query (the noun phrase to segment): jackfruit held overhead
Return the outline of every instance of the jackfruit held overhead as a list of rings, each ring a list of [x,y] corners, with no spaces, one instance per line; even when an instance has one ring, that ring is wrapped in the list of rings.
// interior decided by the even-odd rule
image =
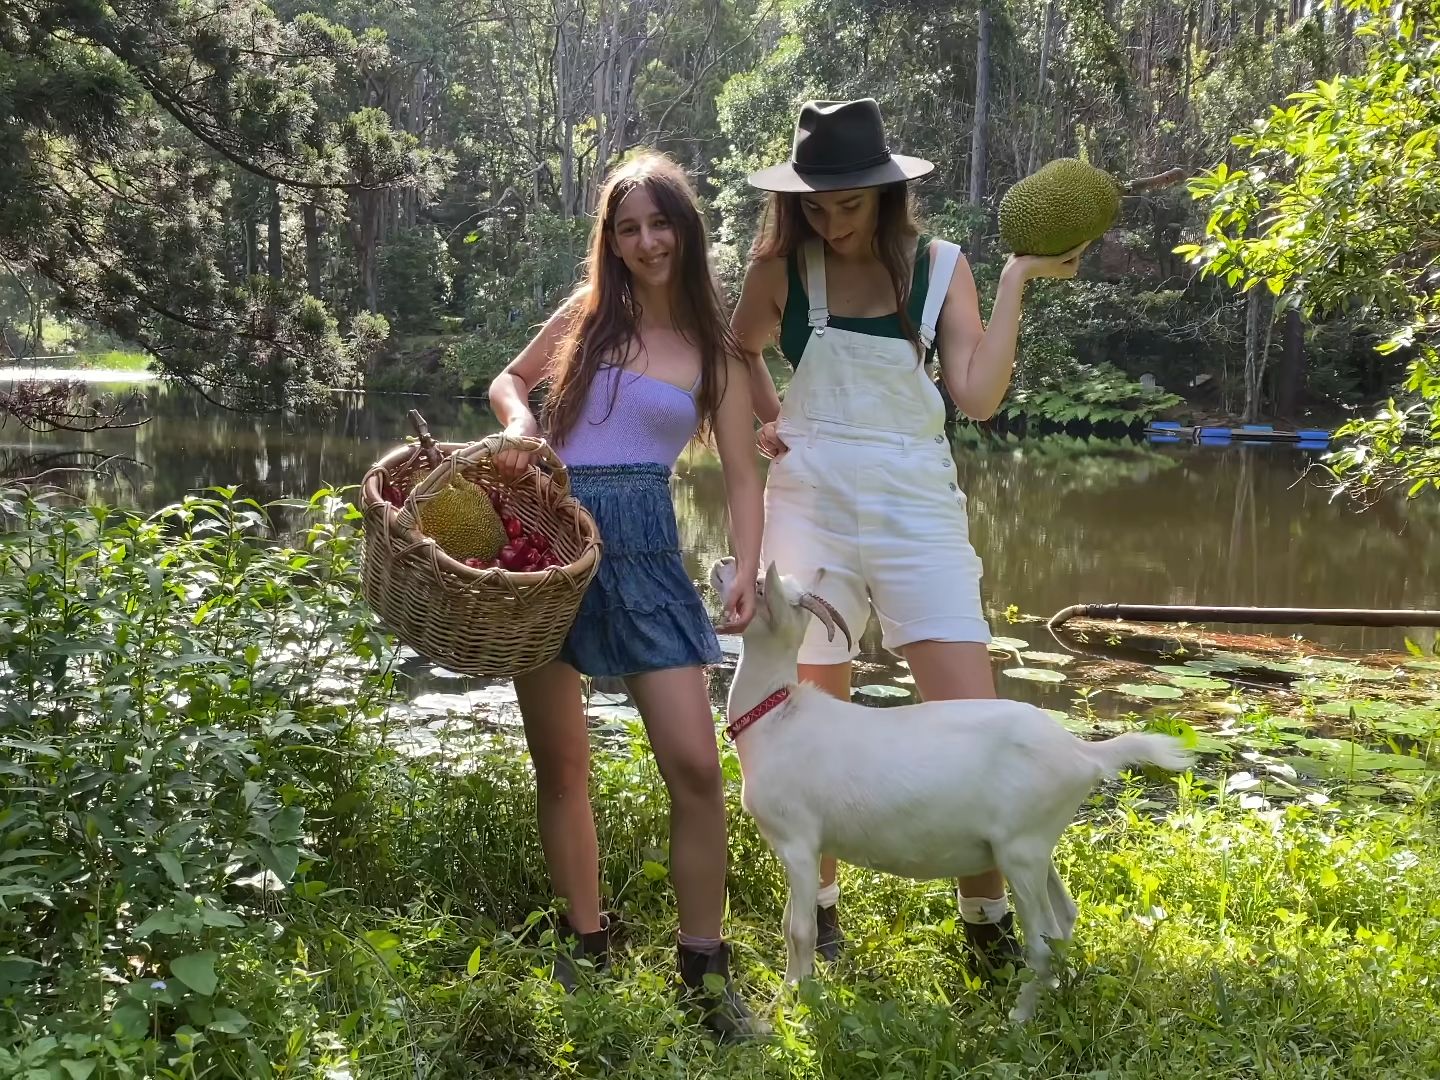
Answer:
[[[478,485],[457,474],[452,476],[450,483],[420,508],[419,514],[421,530],[437,542],[447,554],[456,559],[478,558],[484,560],[494,559],[505,543],[506,535],[503,524],[488,496]]]
[[[1016,255],[1060,255],[1101,236],[1113,224],[1119,212],[1121,196],[1171,184],[1182,178],[1185,171],[1178,169],[1123,185],[1103,170],[1076,158],[1055,159],[1013,186],[1002,198],[998,214],[1001,239]]]

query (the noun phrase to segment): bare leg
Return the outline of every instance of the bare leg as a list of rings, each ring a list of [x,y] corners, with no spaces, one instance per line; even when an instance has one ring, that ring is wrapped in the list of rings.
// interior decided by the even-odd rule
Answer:
[[[851,665],[848,661],[839,664],[827,665],[799,665],[798,674],[801,681],[813,684],[832,696],[845,701],[850,700],[851,674]],[[819,864],[819,885],[822,889],[834,883],[837,876],[837,860],[833,857],[822,853]]]
[[[723,786],[714,719],[702,671],[698,666],[651,672],[627,678],[626,683],[642,715],[657,763],[670,795],[670,868],[677,901],[680,931],[690,937],[721,938],[726,886],[727,840]]]
[[[922,641],[902,647],[901,651],[910,668],[922,699],[926,701],[997,697],[987,647],[981,643]],[[1004,880],[999,870],[995,869],[982,874],[956,879],[960,895],[967,897],[999,898],[1005,895]]]
[[[578,934],[601,930],[598,853],[594,820],[589,795],[589,740],[581,699],[580,676],[575,669],[558,660],[514,680],[536,777],[540,837],[554,892],[566,902],[568,922]]]

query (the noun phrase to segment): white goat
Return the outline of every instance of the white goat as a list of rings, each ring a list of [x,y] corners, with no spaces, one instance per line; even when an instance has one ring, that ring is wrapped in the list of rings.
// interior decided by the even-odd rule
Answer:
[[[998,866],[1009,883],[1034,979],[1024,985],[1010,1018],[1018,1023],[1032,1018],[1042,986],[1052,984],[1049,940],[1070,940],[1077,909],[1053,864],[1053,847],[1096,782],[1135,762],[1183,771],[1192,759],[1177,738],[1136,732],[1097,742],[1079,739],[1039,708],[1009,699],[940,700],[878,711],[797,683],[797,655],[811,614],[850,640],[850,631],[828,603],[778,573],[773,563],[768,568],[728,698],[728,732],[735,741],[743,776],[742,804],[785,867],[790,891],[785,916],[788,982],[796,983],[813,972],[819,862],[822,851],[849,863],[920,880],[975,875]],[[728,557],[713,565],[711,583],[724,596],[736,570]]]

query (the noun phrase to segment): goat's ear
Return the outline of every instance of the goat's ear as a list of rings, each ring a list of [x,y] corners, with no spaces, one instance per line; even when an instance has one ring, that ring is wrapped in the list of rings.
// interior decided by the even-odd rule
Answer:
[[[767,567],[761,590],[763,594],[763,601],[773,620],[773,615],[785,601],[785,594],[781,581],[781,577],[776,563],[772,560]]]
[[[735,576],[736,570],[736,562],[733,557],[727,556],[713,562],[710,574],[710,583],[713,590],[722,598],[726,596]]]

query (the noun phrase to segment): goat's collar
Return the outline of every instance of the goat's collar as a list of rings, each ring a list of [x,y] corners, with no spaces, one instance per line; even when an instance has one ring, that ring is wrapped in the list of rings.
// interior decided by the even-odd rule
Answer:
[[[742,733],[787,700],[791,693],[790,688],[785,686],[774,692],[753,708],[725,727],[725,735],[733,742]]]

